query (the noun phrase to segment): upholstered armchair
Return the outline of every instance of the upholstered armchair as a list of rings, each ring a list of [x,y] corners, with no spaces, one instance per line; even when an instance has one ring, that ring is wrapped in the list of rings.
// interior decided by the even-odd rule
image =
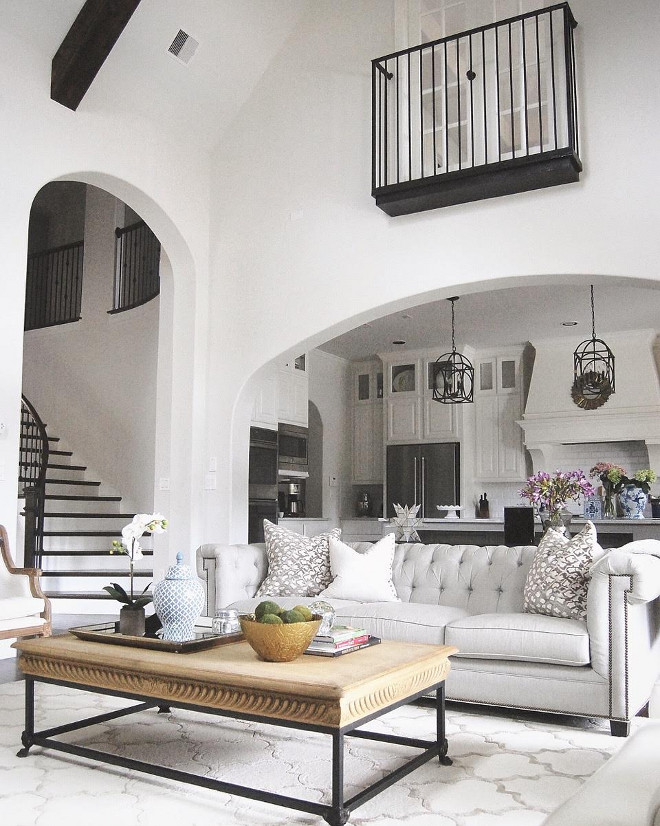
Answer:
[[[6,528],[0,524],[0,639],[31,636],[49,636],[51,632],[51,608],[49,599],[41,589],[39,579],[41,571],[34,568],[19,568],[14,565],[10,551]]]

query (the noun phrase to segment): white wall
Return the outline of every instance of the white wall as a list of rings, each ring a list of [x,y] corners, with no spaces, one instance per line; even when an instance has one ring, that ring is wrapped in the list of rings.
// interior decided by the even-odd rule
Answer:
[[[159,300],[155,299],[140,307],[110,316],[107,311],[112,309],[115,249],[115,230],[125,207],[112,196],[94,187],[88,187],[84,234],[85,242],[81,321],[27,332],[25,336],[23,386],[25,393],[48,426],[48,434],[61,437],[74,452],[73,463],[88,466],[87,478],[104,482],[102,493],[121,494],[123,511],[149,512],[153,506]]]
[[[180,549],[189,554],[202,539],[201,493],[205,394],[204,390],[207,312],[209,172],[208,156],[197,147],[190,149],[173,139],[167,129],[127,112],[117,115],[112,101],[91,106],[85,100],[75,113],[49,100],[51,54],[42,53],[31,43],[0,30],[0,50],[6,70],[0,74],[0,104],[4,126],[0,138],[0,167],[4,193],[0,206],[0,244],[3,250],[2,295],[0,314],[0,421],[7,424],[7,436],[0,440],[0,523],[7,525],[13,546],[16,504],[25,278],[29,213],[35,194],[49,181],[62,178],[94,184],[116,195],[143,216],[162,242],[170,265],[165,270],[161,297],[162,347],[163,363],[171,362],[172,369],[166,376],[159,365],[159,388],[166,386],[169,402],[167,415],[157,411],[157,453],[171,480],[171,490],[164,496],[156,492],[155,507],[166,505],[172,528],[159,545],[163,553],[155,561],[157,571]]]
[[[303,341],[307,348],[379,315],[423,300],[502,284],[504,279],[530,278],[543,283],[558,277],[589,283],[596,274],[658,279],[659,243],[653,147],[660,132],[660,107],[648,105],[658,97],[653,75],[644,68],[657,63],[657,32],[660,28],[660,5],[646,0],[624,4],[610,0],[575,0],[581,142],[585,170],[579,183],[391,219],[375,208],[370,192],[370,60],[393,49],[392,4],[381,0],[318,2],[272,66],[216,152],[212,188],[212,312],[226,313],[227,326],[213,330],[209,354],[209,403],[225,422],[234,404],[225,394],[266,360]],[[228,490],[218,490],[206,523],[206,531],[217,539],[231,534]],[[232,433],[216,424],[206,437],[218,452],[237,450]],[[225,358],[241,341],[240,359],[229,365]]]
[[[321,488],[322,494],[322,516],[331,520],[331,526],[338,526],[341,515],[341,491],[343,486],[350,483],[350,466],[352,433],[351,429],[350,409],[347,403],[350,381],[350,363],[346,360],[313,348],[308,354],[309,399],[318,409],[323,425],[323,475]],[[330,477],[336,478],[338,484],[330,486]]]

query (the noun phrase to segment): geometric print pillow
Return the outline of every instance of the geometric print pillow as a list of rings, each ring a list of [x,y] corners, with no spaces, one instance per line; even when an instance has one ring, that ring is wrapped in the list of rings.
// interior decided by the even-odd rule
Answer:
[[[341,530],[337,528],[313,537],[305,537],[264,519],[264,529],[268,569],[267,575],[254,596],[316,596],[329,585],[332,579],[329,558],[329,537],[339,538]]]
[[[541,539],[528,574],[524,588],[523,612],[582,620],[586,619],[587,591],[589,576],[589,568],[602,551],[596,540],[597,536],[595,526],[588,520],[583,529],[570,540],[555,530],[549,529]]]

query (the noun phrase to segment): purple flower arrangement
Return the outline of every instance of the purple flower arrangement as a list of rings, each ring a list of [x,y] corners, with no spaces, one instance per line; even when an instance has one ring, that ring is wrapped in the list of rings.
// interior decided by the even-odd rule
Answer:
[[[520,491],[520,495],[529,501],[531,505],[550,514],[555,514],[570,500],[578,500],[582,496],[592,496],[596,492],[582,470],[562,471],[558,470],[552,475],[544,471],[540,471],[527,479],[525,486]]]

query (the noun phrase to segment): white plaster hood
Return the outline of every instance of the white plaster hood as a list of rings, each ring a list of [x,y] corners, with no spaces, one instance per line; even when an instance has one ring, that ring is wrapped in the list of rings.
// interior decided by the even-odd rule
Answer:
[[[519,423],[523,429],[525,445],[531,454],[535,470],[552,466],[557,445],[627,441],[643,441],[647,446],[651,468],[660,469],[660,388],[657,353],[654,348],[659,335],[653,329],[629,332],[609,333],[603,336],[615,356],[615,373],[616,391],[601,408],[589,411],[577,407],[571,397],[573,369],[573,353],[581,339],[568,339],[532,342],[536,352],[524,417]]]

